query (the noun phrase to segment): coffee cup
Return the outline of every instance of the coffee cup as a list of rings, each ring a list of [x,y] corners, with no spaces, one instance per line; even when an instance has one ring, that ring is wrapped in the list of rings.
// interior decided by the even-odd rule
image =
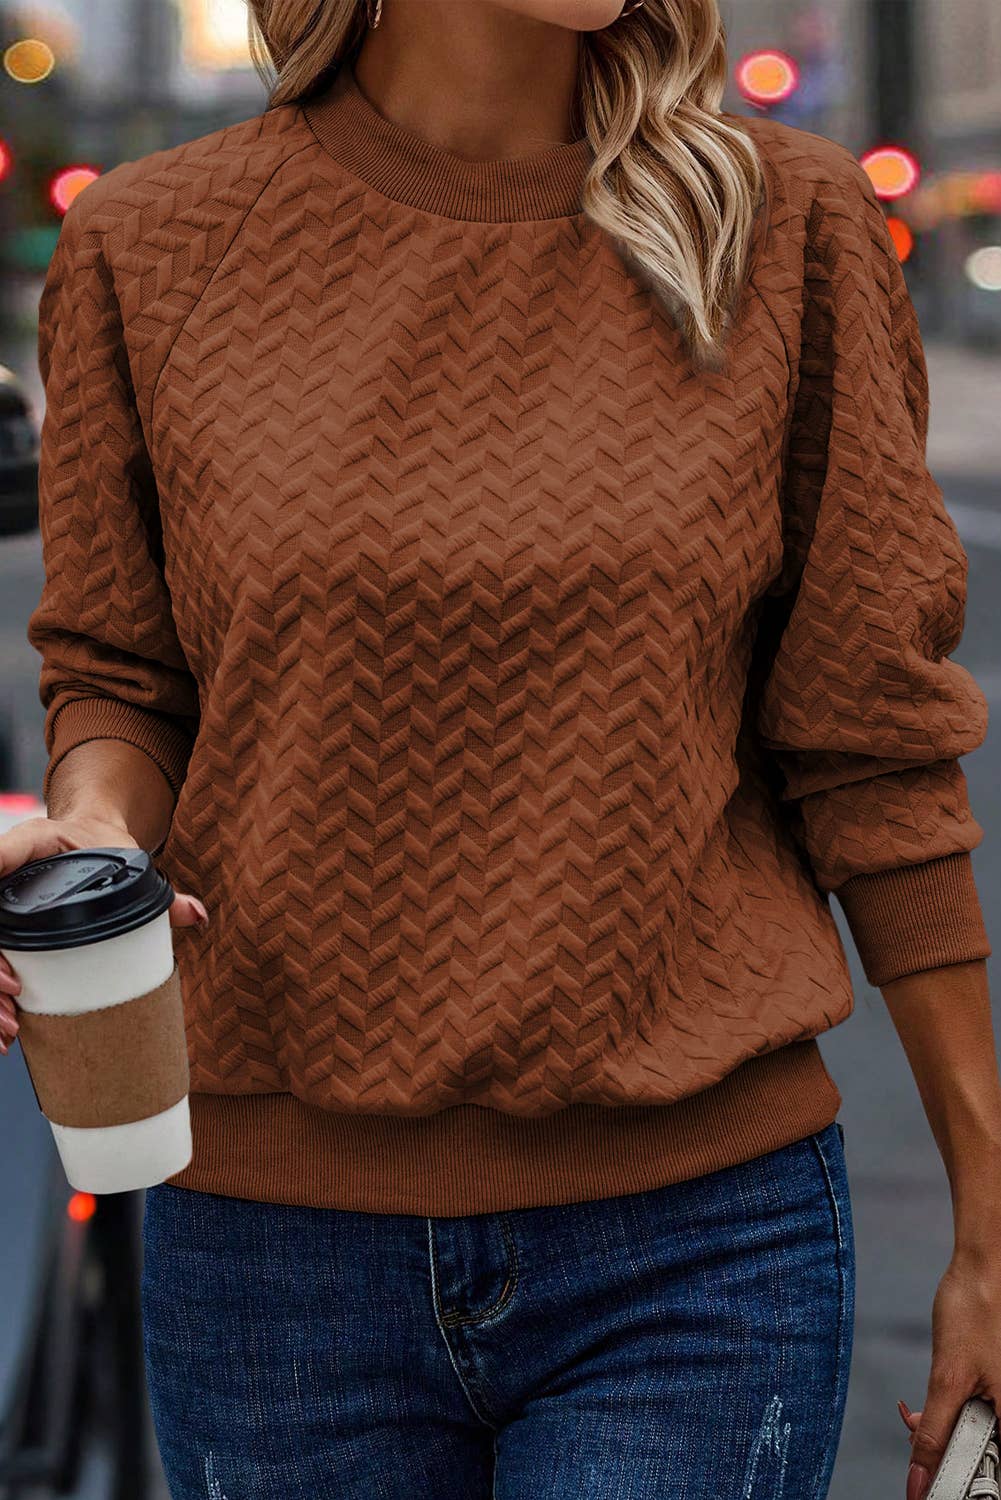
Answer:
[[[145,851],[131,848],[94,847],[67,851],[30,862],[0,878],[0,951],[15,970],[23,986],[16,998],[20,1042],[38,1105],[50,1124],[64,1172],[72,1188],[97,1194],[127,1191],[156,1185],[188,1165],[193,1156],[188,1095],[190,1082],[181,987],[172,944],[169,910],[176,893]]]

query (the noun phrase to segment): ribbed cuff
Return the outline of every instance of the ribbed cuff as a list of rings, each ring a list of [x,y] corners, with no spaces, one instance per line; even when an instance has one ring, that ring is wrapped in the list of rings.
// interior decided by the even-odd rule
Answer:
[[[64,755],[81,743],[103,738],[123,740],[144,751],[162,770],[176,797],[183,783],[192,748],[191,736],[166,716],[111,697],[91,696],[69,700],[59,708],[53,719],[53,740],[49,761],[43,777],[42,796],[47,801],[53,772]]]
[[[915,865],[854,876],[834,891],[842,906],[868,982],[877,987],[899,977],[937,967],[989,957],[992,951],[986,930],[969,852],[958,852]]]

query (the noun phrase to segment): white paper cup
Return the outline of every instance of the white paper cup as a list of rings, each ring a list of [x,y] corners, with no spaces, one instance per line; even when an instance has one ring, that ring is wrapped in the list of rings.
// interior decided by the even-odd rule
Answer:
[[[0,950],[20,977],[19,1038],[40,1109],[48,1118],[66,1177],[73,1188],[98,1194],[147,1188],[183,1169],[192,1158],[184,1016],[168,911],[175,894],[142,850],[104,849],[71,852],[23,866],[0,882]]]

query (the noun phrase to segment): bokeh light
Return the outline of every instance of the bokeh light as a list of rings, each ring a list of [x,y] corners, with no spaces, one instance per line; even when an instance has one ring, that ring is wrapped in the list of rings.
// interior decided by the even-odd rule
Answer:
[[[7,816],[32,815],[38,813],[38,800],[32,792],[2,792],[0,796],[0,817]],[[14,371],[5,365],[0,364],[0,381],[13,381],[17,378]]]
[[[913,190],[920,179],[920,169],[915,157],[903,147],[896,145],[884,145],[866,151],[858,159],[871,180],[876,195],[882,199],[895,199]]]
[[[12,169],[13,163],[13,157],[9,146],[0,138],[0,183],[8,176]]]
[[[911,254],[914,243],[914,236],[908,224],[898,216],[888,215],[886,222],[900,261],[905,262]]]
[[[799,85],[799,69],[794,59],[784,52],[772,49],[752,52],[741,58],[735,67],[735,83],[743,97],[756,104],[772,104],[787,98]]]
[[[19,39],[8,46],[3,55],[4,68],[10,77],[18,82],[29,84],[42,82],[49,76],[55,65],[55,55],[47,42],[35,37]]]
[[[66,1211],[69,1218],[75,1222],[85,1222],[92,1218],[96,1211],[96,1196],[87,1192],[77,1191],[72,1194],[67,1203]]]
[[[978,215],[1001,215],[1001,173],[993,168],[969,171],[957,170],[933,174],[923,181],[909,202],[908,221],[918,233],[932,230],[945,222]]]
[[[49,183],[49,199],[58,212],[65,213],[73,199],[88,185],[100,175],[99,169],[83,164],[65,167],[55,174]]]
[[[989,214],[1001,214],[1001,170],[984,170],[969,174],[970,202],[971,211]]]
[[[180,0],[183,52],[189,67],[211,71],[247,67],[250,62],[248,47],[248,11],[245,0]]]
[[[965,273],[972,284],[982,290],[996,292],[1001,291],[1001,245],[981,246],[971,253],[965,261]]]

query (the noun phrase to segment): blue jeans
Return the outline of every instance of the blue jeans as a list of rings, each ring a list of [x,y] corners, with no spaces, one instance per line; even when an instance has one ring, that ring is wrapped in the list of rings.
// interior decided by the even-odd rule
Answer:
[[[566,1205],[437,1218],[267,1204],[160,1184],[147,1190],[143,1228],[143,1333],[152,1415],[172,1500],[679,1500],[821,1500],[827,1493],[843,1418],[854,1322],[854,1241],[841,1126],[836,1122],[815,1134],[743,1164],[656,1189]]]

